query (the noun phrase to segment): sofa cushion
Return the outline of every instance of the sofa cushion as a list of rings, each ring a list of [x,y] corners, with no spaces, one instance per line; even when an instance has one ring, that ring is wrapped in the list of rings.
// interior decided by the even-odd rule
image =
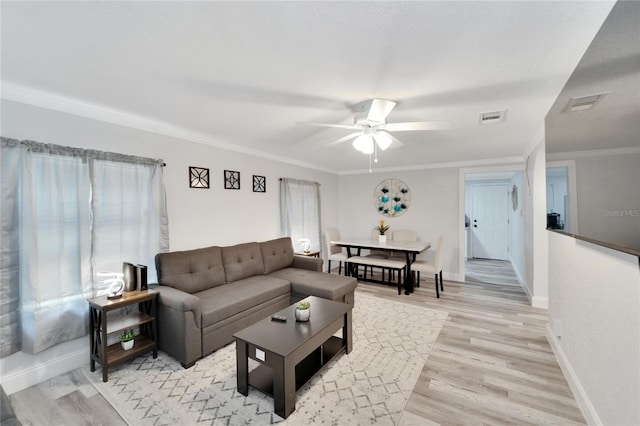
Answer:
[[[256,242],[251,242],[232,246],[222,247],[222,256],[227,284],[252,276],[264,274],[264,265],[260,245]]]
[[[160,284],[172,287],[191,294],[216,286],[221,285],[225,283],[225,272],[223,266],[221,251],[220,247],[215,246],[204,248],[191,250],[162,253],[157,254],[155,258],[158,281]]]
[[[259,275],[240,280],[235,282],[231,285],[226,285],[208,289],[195,295],[201,299],[202,315],[202,325],[203,329],[207,327],[248,309],[268,301],[282,295],[290,293],[291,287],[288,281],[274,277]]]
[[[287,268],[272,272],[269,276],[284,279],[291,282],[292,292],[305,296],[312,295],[331,300],[337,300],[347,294],[354,291],[357,285],[357,281],[355,278],[326,273],[295,268]]]
[[[292,265],[294,258],[294,253],[291,237],[284,237],[282,238],[276,239],[260,243],[264,264],[264,273],[267,274],[277,270],[289,267]]]

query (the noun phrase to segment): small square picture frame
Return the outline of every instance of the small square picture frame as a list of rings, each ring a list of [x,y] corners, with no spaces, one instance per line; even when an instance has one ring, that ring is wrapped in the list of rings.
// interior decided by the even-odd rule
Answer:
[[[262,193],[266,193],[266,178],[265,176],[253,175],[253,192]]]
[[[210,189],[210,182],[209,175],[210,177],[209,168],[189,166],[189,187],[199,189]]]
[[[240,190],[240,171],[224,170],[224,189]]]

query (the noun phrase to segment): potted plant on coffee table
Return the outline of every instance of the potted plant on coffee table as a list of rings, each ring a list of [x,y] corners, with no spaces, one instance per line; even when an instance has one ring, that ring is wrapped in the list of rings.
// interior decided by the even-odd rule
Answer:
[[[295,316],[297,321],[301,322],[305,322],[309,320],[310,316],[310,302],[304,300],[297,303],[296,306]]]
[[[121,334],[119,337],[119,340],[124,351],[129,350],[133,348],[135,335],[133,329],[125,329]]]

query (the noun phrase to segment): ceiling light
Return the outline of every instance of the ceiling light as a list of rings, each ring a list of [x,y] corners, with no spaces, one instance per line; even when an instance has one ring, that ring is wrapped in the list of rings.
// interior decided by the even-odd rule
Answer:
[[[372,154],[374,151],[374,145],[373,140],[371,135],[363,133],[357,137],[353,142],[353,147],[357,150],[365,154]]]
[[[392,141],[391,137],[387,133],[377,132],[374,134],[374,138],[377,145],[380,149],[384,151],[385,150],[391,145]]]

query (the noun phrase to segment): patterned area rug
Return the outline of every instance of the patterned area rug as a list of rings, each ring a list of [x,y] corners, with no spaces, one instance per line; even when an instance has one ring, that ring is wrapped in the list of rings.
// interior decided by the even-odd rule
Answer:
[[[253,425],[274,424],[290,425],[315,424],[397,424],[430,351],[447,317],[447,313],[371,296],[357,291],[353,316],[354,349],[349,355],[341,354],[330,363],[297,393],[295,410],[286,420],[273,413],[273,399],[252,388],[246,398],[236,391],[235,343],[228,345],[196,363],[192,368],[184,370],[176,360],[159,351],[157,360],[150,353],[111,369],[107,383],[103,383],[101,369],[90,373],[88,364],[81,369],[98,390],[130,425],[234,425],[249,424]]]

